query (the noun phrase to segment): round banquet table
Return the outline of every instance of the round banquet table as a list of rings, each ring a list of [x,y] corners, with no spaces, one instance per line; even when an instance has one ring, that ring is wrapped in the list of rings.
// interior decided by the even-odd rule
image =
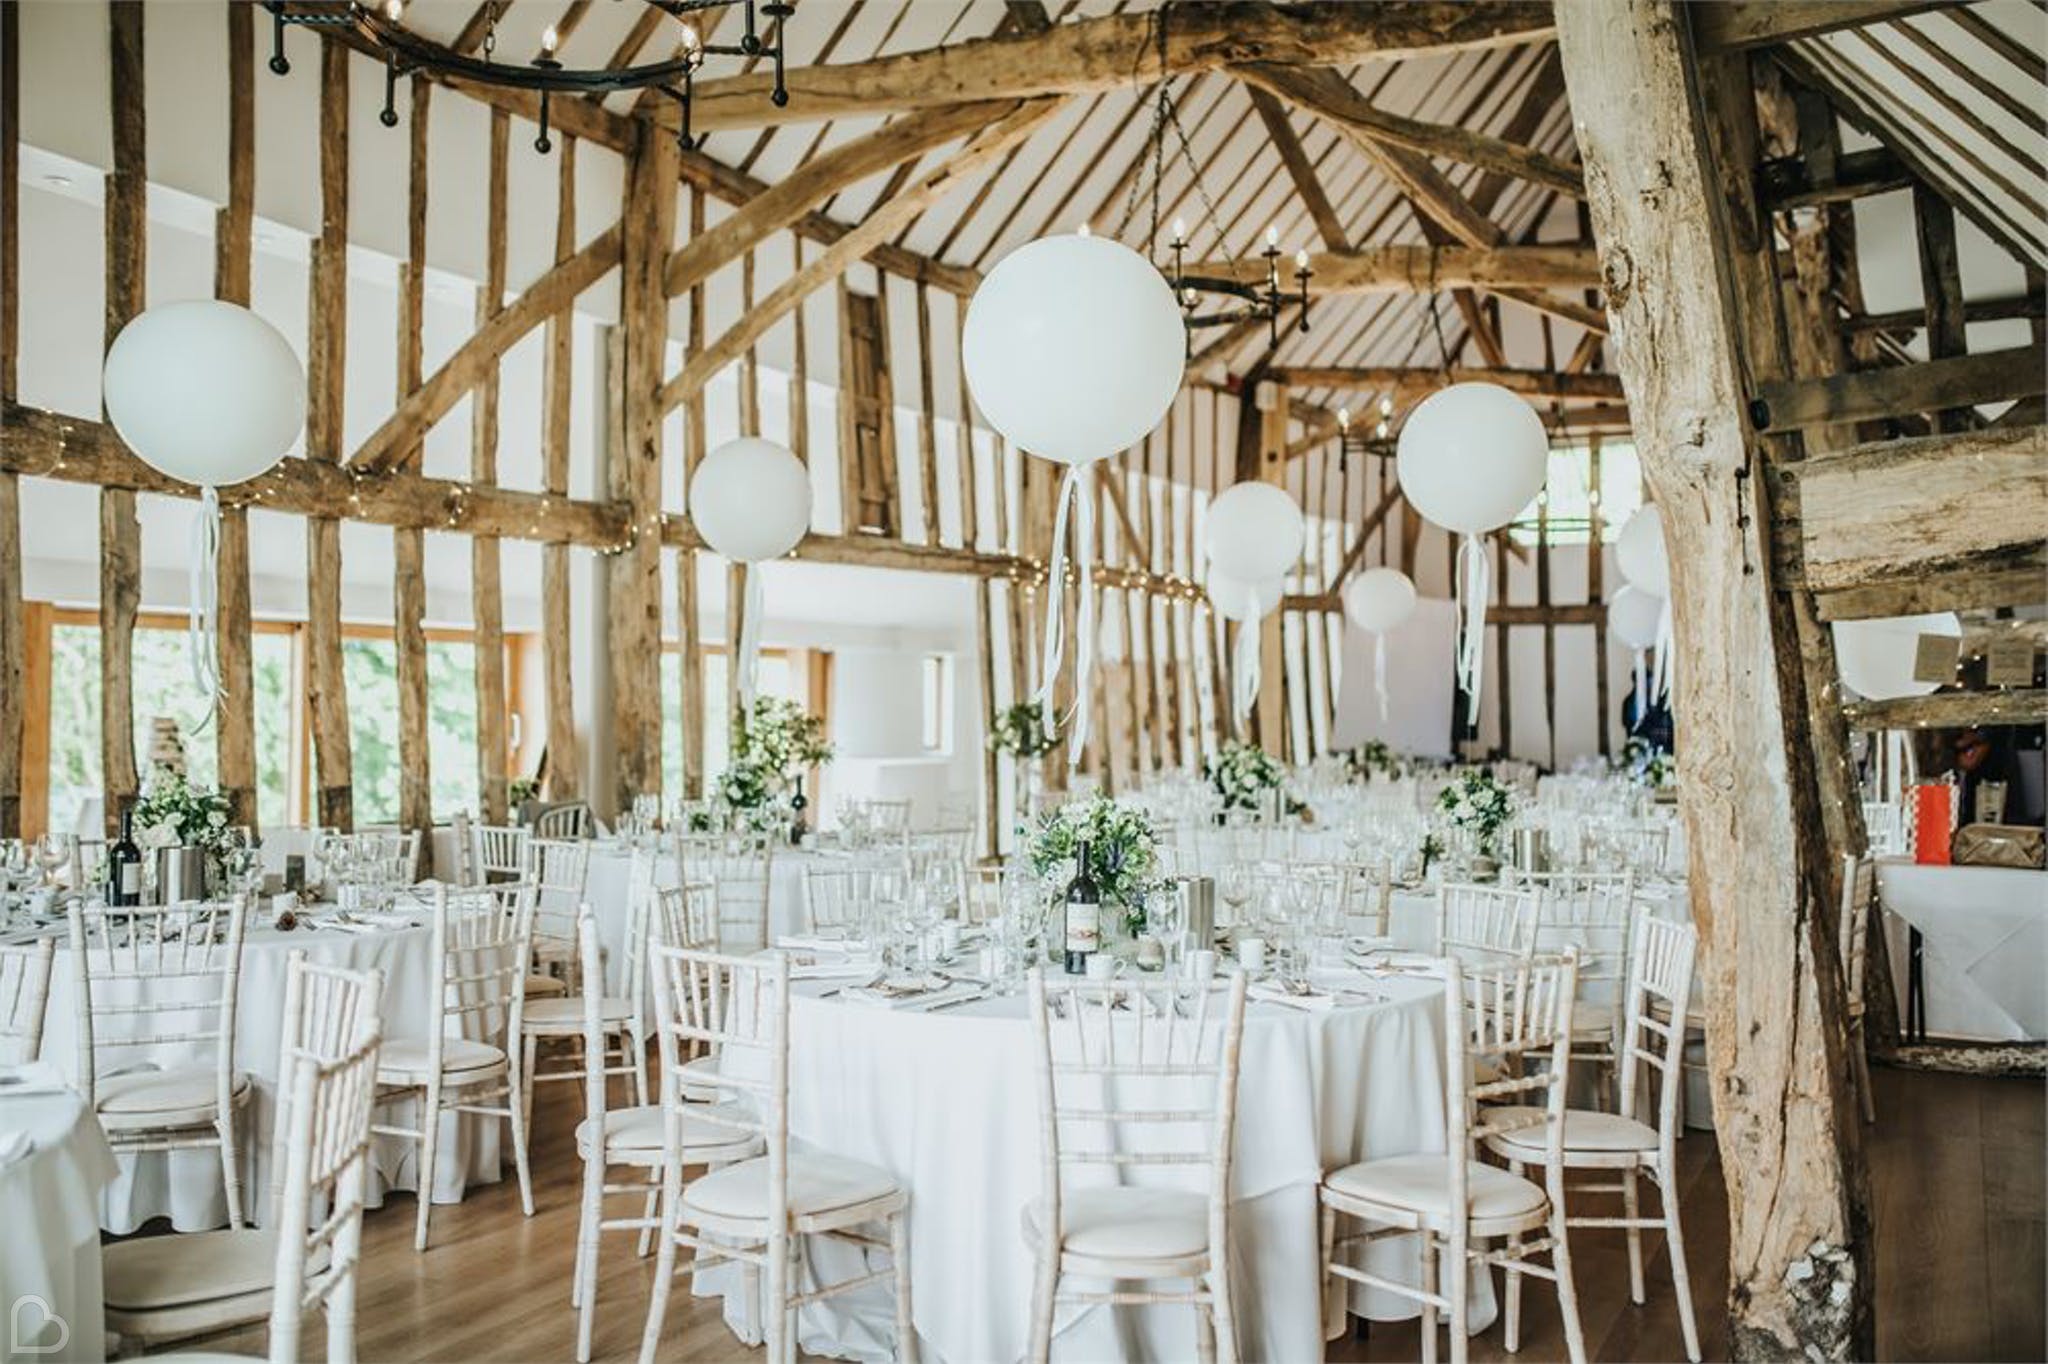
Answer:
[[[1041,1191],[1039,1128],[1028,1004],[1022,995],[985,999],[931,1015],[817,997],[834,982],[805,980],[791,986],[790,1131],[795,1144],[879,1165],[909,1187],[914,1317],[926,1360],[1011,1361],[1027,1353],[1033,1260],[1020,1231],[1022,1208]],[[1370,983],[1382,1000],[1313,1012],[1255,1000],[1249,1007],[1243,1042],[1232,1192],[1233,1289],[1243,1358],[1277,1360],[1322,1357],[1317,1188],[1324,1170],[1362,1159],[1441,1150],[1444,1142],[1442,985],[1422,978],[1391,978]],[[1180,1360],[1194,1358],[1194,1310],[1184,1305],[1112,1308],[1063,1303],[1055,1326],[1063,1358]],[[799,1343],[809,1353],[864,1360],[893,1358],[893,1303],[886,1282],[808,1306],[800,1312]],[[744,1339],[758,1339],[758,1313],[739,1293],[739,1274],[729,1265],[697,1276],[699,1293],[724,1296],[727,1320]],[[827,1283],[861,1273],[864,1251],[814,1241],[809,1262]],[[1375,1270],[1419,1277],[1418,1244],[1405,1238],[1375,1246]],[[1418,1315],[1414,1302],[1360,1289],[1351,1302],[1355,1314],[1385,1320]],[[1482,1330],[1496,1314],[1490,1278],[1474,1274],[1470,1328]]]
[[[623,976],[628,958],[626,943],[630,913],[631,868],[634,849],[616,840],[593,842],[586,875],[585,898],[597,923],[609,992],[626,995]],[[844,864],[848,854],[777,847],[770,862],[767,942],[799,935],[803,929],[803,875],[805,867]],[[659,849],[643,849],[641,855],[654,858],[655,885],[666,889],[679,883],[680,875],[672,842],[665,840]]]
[[[285,982],[290,952],[303,949],[310,962],[359,970],[379,969],[384,977],[381,1014],[385,1037],[422,1036],[435,1023],[439,974],[432,952],[431,911],[426,904],[401,900],[391,916],[395,923],[348,931],[324,922],[317,908],[309,920],[317,926],[278,931],[268,910],[252,913],[244,942],[237,1008],[235,1067],[252,1078],[252,1094],[240,1111],[238,1132],[244,1216],[259,1224],[267,1220]],[[124,1154],[100,1201],[100,1225],[114,1234],[131,1234],[153,1218],[167,1217],[179,1232],[224,1227],[228,1218],[217,1150],[206,1149]],[[460,1202],[466,1184],[498,1180],[501,1122],[446,1113],[433,1186],[435,1202]],[[69,949],[60,946],[52,978],[42,1055],[72,1077],[78,1076],[76,974]],[[379,1207],[386,1190],[418,1188],[417,1143],[404,1138],[375,1137],[368,1204]],[[174,1046],[101,1049],[100,1065],[117,1069],[191,1062],[201,1054]],[[417,1123],[417,1100],[380,1107],[375,1120]],[[104,1038],[119,1021],[103,1015],[95,1024]],[[132,991],[135,982],[123,982],[115,988]]]
[[[0,1304],[6,1305],[6,1360],[98,1361],[105,1358],[102,1337],[103,1312],[98,1217],[99,1193],[116,1176],[116,1163],[99,1125],[75,1090],[61,1089],[9,1097],[0,1109],[0,1147],[27,1138],[29,1150],[0,1162],[0,1284]]]

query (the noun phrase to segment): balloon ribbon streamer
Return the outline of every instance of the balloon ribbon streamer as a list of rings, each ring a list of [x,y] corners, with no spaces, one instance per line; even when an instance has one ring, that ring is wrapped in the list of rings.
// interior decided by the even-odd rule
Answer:
[[[1063,600],[1067,558],[1067,534],[1070,515],[1074,518],[1079,566],[1079,618],[1076,630],[1074,704],[1063,719],[1072,719],[1068,740],[1069,767],[1078,768],[1088,740],[1091,709],[1083,691],[1092,680],[1095,639],[1095,604],[1092,587],[1092,561],[1094,550],[1094,511],[1092,499],[1081,494],[1082,465],[1070,465],[1059,490],[1043,632],[1044,643],[1039,685],[1031,699],[1039,706],[1047,739],[1056,735],[1058,722],[1053,711],[1053,689],[1064,658]]]
[[[1261,614],[1257,586],[1246,584],[1245,618],[1239,623],[1233,661],[1233,708],[1241,738],[1246,734],[1245,722],[1250,715],[1262,683],[1261,666]]]
[[[1673,620],[1671,603],[1668,597],[1663,602],[1657,626],[1655,670],[1655,694],[1660,701],[1667,701],[1670,693],[1671,657],[1674,640]]]
[[[218,561],[220,545],[221,510],[216,489],[209,485],[201,488],[199,516],[193,521],[188,559],[189,584],[188,655],[193,681],[206,699],[206,711],[193,727],[193,733],[203,732],[215,718],[222,692],[218,666]]]
[[[1387,648],[1385,632],[1375,632],[1374,677],[1380,719],[1383,725],[1387,722],[1389,711],[1389,696],[1387,684]]]
[[[761,624],[764,607],[764,593],[758,565],[749,562],[744,569],[744,600],[742,622],[738,647],[738,688],[743,716],[750,716],[756,696]]]
[[[1460,618],[1457,658],[1457,682],[1467,696],[1467,718],[1473,730],[1477,730],[1483,678],[1484,644],[1484,626],[1490,591],[1490,572],[1482,539],[1469,534],[1460,539],[1457,563],[1457,600]]]

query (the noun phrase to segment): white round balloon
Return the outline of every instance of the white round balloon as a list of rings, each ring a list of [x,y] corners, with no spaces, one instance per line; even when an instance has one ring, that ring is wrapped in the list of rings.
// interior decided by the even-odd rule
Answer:
[[[245,308],[214,300],[191,300],[152,307],[128,322],[107,353],[103,371],[103,399],[112,424],[137,456],[164,474],[195,485],[223,487],[257,477],[285,455],[302,430],[305,416],[305,379],[297,355],[276,328]]]
[[[1665,601],[1639,586],[1631,584],[1622,587],[1608,604],[1608,627],[1618,641],[1631,650],[1648,650],[1656,645],[1661,617],[1665,607]]]
[[[708,453],[693,474],[688,491],[689,513],[697,529],[714,552],[734,561],[751,563],[774,559],[787,553],[801,541],[810,524],[811,490],[808,469],[790,450],[774,442],[746,436],[729,442]]]
[[[1383,633],[1397,627],[1413,614],[1417,600],[1416,587],[1405,574],[1391,568],[1377,567],[1354,576],[1343,589],[1343,602],[1348,618],[1361,629],[1375,633]]]
[[[1278,576],[1256,581],[1248,589],[1247,580],[1234,577],[1213,566],[1208,575],[1207,590],[1213,608],[1224,620],[1236,622],[1262,618],[1278,608],[1283,595],[1283,580]],[[1251,614],[1255,605],[1257,614]]]
[[[1269,483],[1250,481],[1234,485],[1217,496],[1210,505],[1206,523],[1207,556],[1212,566],[1238,581],[1262,581],[1282,575],[1299,559],[1305,540],[1305,522],[1298,504],[1284,489]]]
[[[1936,691],[1941,684],[1914,679],[1914,663],[1921,634],[1961,637],[1961,619],[1952,612],[1875,619],[1838,621],[1833,624],[1833,634],[1841,682],[1863,698],[1875,700],[1926,695]]]
[[[1628,583],[1658,597],[1669,597],[1669,573],[1665,537],[1659,510],[1654,504],[1639,507],[1624,525],[1615,542],[1616,561]]]
[[[1539,415],[1528,403],[1505,389],[1490,383],[1459,383],[1446,388],[1422,401],[1407,418],[1398,440],[1397,465],[1400,486],[1407,500],[1428,520],[1455,533],[1475,534],[1507,524],[1535,498],[1544,485],[1548,460],[1548,438]]]
[[[995,430],[1029,453],[1062,463],[1081,464],[1111,456],[1137,443],[1158,425],[1180,388],[1187,340],[1182,315],[1164,278],[1144,257],[1115,241],[1095,236],[1061,235],[1034,240],[1005,257],[983,280],[971,301],[963,341],[963,361],[974,400]]]

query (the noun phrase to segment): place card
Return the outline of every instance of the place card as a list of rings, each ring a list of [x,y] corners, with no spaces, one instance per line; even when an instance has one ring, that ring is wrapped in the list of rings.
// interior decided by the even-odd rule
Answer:
[[[2034,675],[2034,647],[2031,640],[2020,634],[2015,633],[1994,638],[1986,648],[1984,656],[1986,685],[2025,687],[2031,686]]]
[[[1954,680],[1962,642],[1958,637],[1938,634],[1921,633],[1917,637],[1912,677],[1916,681],[1944,686]]]

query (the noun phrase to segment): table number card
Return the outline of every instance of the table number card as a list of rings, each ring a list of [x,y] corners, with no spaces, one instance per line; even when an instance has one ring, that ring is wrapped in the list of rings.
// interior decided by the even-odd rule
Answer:
[[[2025,687],[2032,685],[2034,670],[2034,648],[2031,641],[2018,633],[1993,639],[1985,650],[1986,685]]]
[[[1944,686],[1954,680],[1961,644],[1959,637],[1938,634],[1922,633],[1917,636],[1912,678],[1916,681]]]

